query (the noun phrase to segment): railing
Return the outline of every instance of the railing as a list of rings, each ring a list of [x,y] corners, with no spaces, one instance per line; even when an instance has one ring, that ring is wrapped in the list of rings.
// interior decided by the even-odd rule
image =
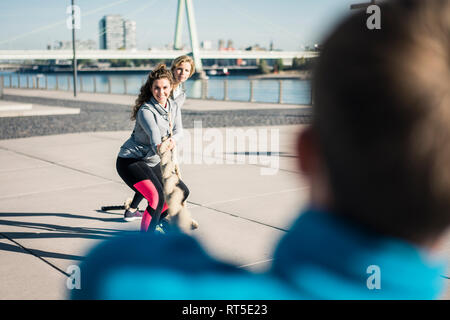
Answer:
[[[45,75],[16,74],[12,73],[8,75],[0,75],[0,98],[2,95],[2,88],[11,88],[34,89],[50,90],[71,91],[73,83],[73,77],[70,75],[58,75],[52,76],[52,85],[49,85],[49,77]],[[106,76],[106,81],[103,75],[101,89],[96,76],[79,76],[77,83],[78,92],[83,93],[99,93],[132,95],[136,95],[136,92],[131,92],[127,89],[131,87],[127,78],[123,78],[119,80],[116,78],[114,82],[114,89],[111,77]],[[246,95],[248,99],[243,98],[235,100],[230,98],[230,82],[243,80],[234,80],[222,79],[223,94],[219,97],[218,92],[222,89],[215,88],[216,97],[211,97],[209,88],[210,84],[208,80],[194,80],[201,81],[201,85],[196,89],[200,89],[200,94],[193,94],[191,98],[210,99],[228,101],[265,102],[269,102],[255,99],[255,81],[268,81],[266,80],[245,80],[248,87],[248,91]],[[286,103],[297,104],[307,104],[312,105],[312,85],[307,89],[310,91],[304,94],[310,96],[301,103],[292,103],[292,101],[285,102],[284,95],[285,89],[284,80],[278,80],[277,91],[273,96],[277,95],[277,99],[272,99],[271,103],[275,103],[282,104]],[[140,87],[141,83],[132,82],[132,87]],[[241,87],[241,91],[247,90]],[[269,88],[274,91],[273,87]]]

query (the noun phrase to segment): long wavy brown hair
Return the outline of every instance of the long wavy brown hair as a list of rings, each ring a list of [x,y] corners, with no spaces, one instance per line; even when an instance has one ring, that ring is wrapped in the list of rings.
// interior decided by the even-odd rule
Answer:
[[[148,76],[146,82],[141,86],[139,95],[138,96],[133,107],[131,116],[131,120],[136,120],[136,115],[140,108],[144,103],[149,101],[152,96],[152,92],[151,91],[154,80],[164,79],[164,78],[168,79],[173,88],[174,82],[173,76],[171,70],[167,69],[166,64],[159,64]]]

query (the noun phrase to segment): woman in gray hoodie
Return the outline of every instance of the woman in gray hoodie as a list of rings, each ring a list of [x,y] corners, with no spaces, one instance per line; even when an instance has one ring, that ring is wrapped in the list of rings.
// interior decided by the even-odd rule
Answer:
[[[181,85],[190,78],[194,74],[195,70],[195,66],[194,61],[191,57],[186,55],[182,55],[173,60],[170,70],[171,70],[174,81],[171,97],[177,104],[179,108],[182,108],[186,98],[186,94]],[[144,213],[138,209],[138,204],[142,201],[144,197],[138,192],[136,192],[128,207],[125,208],[124,217],[125,221],[133,221],[137,219],[141,219]],[[165,206],[162,213],[161,220],[168,213],[164,210],[168,208]]]
[[[158,151],[162,138],[172,133],[170,149],[173,149],[180,140],[183,134],[180,107],[171,97],[174,81],[172,72],[162,63],[156,67],[149,75],[145,83],[141,88],[133,109],[131,119],[136,121],[134,129],[129,139],[121,146],[116,163],[117,172],[127,185],[147,199],[148,205],[143,215],[141,225],[141,231],[154,231],[160,219],[162,211],[167,208],[164,202],[163,186]],[[179,186],[184,192],[184,201],[190,193],[184,182],[180,181]]]

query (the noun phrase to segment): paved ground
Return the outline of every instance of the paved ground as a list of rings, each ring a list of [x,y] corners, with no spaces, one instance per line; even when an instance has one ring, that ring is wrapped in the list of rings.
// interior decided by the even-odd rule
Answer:
[[[130,134],[129,130],[84,132],[0,140],[0,237],[0,298],[5,299],[65,299],[69,293],[65,285],[67,268],[80,262],[88,249],[100,241],[125,232],[138,232],[139,222],[123,222],[121,211],[103,212],[99,210],[102,205],[121,204],[131,193],[118,176],[114,168],[116,154],[121,144]],[[188,203],[193,216],[200,222],[200,228],[193,234],[212,255],[255,271],[263,271],[271,262],[273,249],[278,240],[288,229],[291,223],[307,200],[308,186],[298,172],[294,150],[295,135],[301,130],[301,125],[254,126],[204,129],[203,137],[209,136],[209,140],[199,140],[193,129],[186,129],[187,144],[183,148],[181,155],[183,178],[191,190]],[[255,134],[259,140],[264,133],[268,134],[269,145],[256,151],[250,149],[245,145],[223,152],[218,149],[211,150],[211,137],[224,143],[227,137],[239,129],[246,134]],[[445,241],[442,248],[450,255],[450,241]],[[234,164],[225,164],[223,158],[234,157]],[[257,152],[272,151],[267,157]],[[270,141],[280,141],[279,145],[271,145]]]
[[[129,132],[84,133],[5,140],[0,141],[0,195],[1,210],[0,217],[0,284],[0,296],[4,299],[60,299],[66,296],[64,271],[71,265],[80,261],[88,248],[97,242],[120,233],[124,230],[138,230],[139,222],[126,223],[121,219],[121,212],[106,213],[98,210],[103,205],[119,204],[131,194],[128,188],[121,182],[114,169],[115,156],[121,144],[128,137]],[[299,130],[297,126],[277,127],[283,142],[279,149],[286,154],[280,158],[280,168],[275,175],[261,175],[264,166],[259,164],[248,164],[246,160],[241,164],[182,164],[183,177],[191,191],[189,206],[193,215],[199,222],[201,227],[194,234],[212,254],[240,265],[259,270],[269,264],[274,244],[284,234],[305,199],[307,187],[297,175],[295,161],[291,152],[293,135]],[[211,157],[208,162],[215,162],[220,159]],[[190,158],[184,153],[184,159]]]
[[[57,107],[53,106],[39,105],[30,103],[16,102],[4,100],[0,100],[0,118],[9,118],[3,122],[4,128],[9,127],[8,123],[12,123],[11,118],[14,117],[23,117],[42,116],[76,114],[80,114],[80,109],[78,108]]]

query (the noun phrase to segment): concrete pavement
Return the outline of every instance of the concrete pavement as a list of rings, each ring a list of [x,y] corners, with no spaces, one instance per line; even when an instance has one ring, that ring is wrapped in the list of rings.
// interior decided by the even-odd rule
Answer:
[[[119,147],[131,133],[128,131],[72,134],[5,140],[0,140],[0,204],[2,208],[0,215],[0,296],[4,299],[65,299],[69,293],[65,285],[67,268],[81,261],[89,248],[104,239],[126,232],[137,232],[140,222],[123,222],[122,211],[101,212],[100,206],[119,204],[132,194],[115,171],[115,160]],[[189,206],[192,214],[200,223],[200,228],[192,233],[212,255],[243,267],[259,271],[267,267],[271,260],[274,246],[296,216],[301,205],[305,203],[307,187],[298,175],[293,152],[293,139],[300,126],[281,126],[273,129],[279,130],[280,142],[279,149],[280,155],[277,172],[272,175],[261,175],[262,170],[268,163],[250,164],[246,155],[243,160],[235,159],[234,164],[221,163],[226,155],[215,153],[197,163],[194,146],[182,150],[184,162],[181,166],[183,179],[190,188]],[[226,128],[216,129],[215,134],[226,136]],[[245,155],[246,148],[234,151],[236,155]],[[193,128],[186,133],[193,136]],[[204,141],[204,148],[209,144]]]
[[[20,103],[2,100],[0,100],[0,117],[16,117],[35,116],[56,115],[77,114],[81,113],[79,108],[70,108],[50,106],[32,104],[30,103]]]

